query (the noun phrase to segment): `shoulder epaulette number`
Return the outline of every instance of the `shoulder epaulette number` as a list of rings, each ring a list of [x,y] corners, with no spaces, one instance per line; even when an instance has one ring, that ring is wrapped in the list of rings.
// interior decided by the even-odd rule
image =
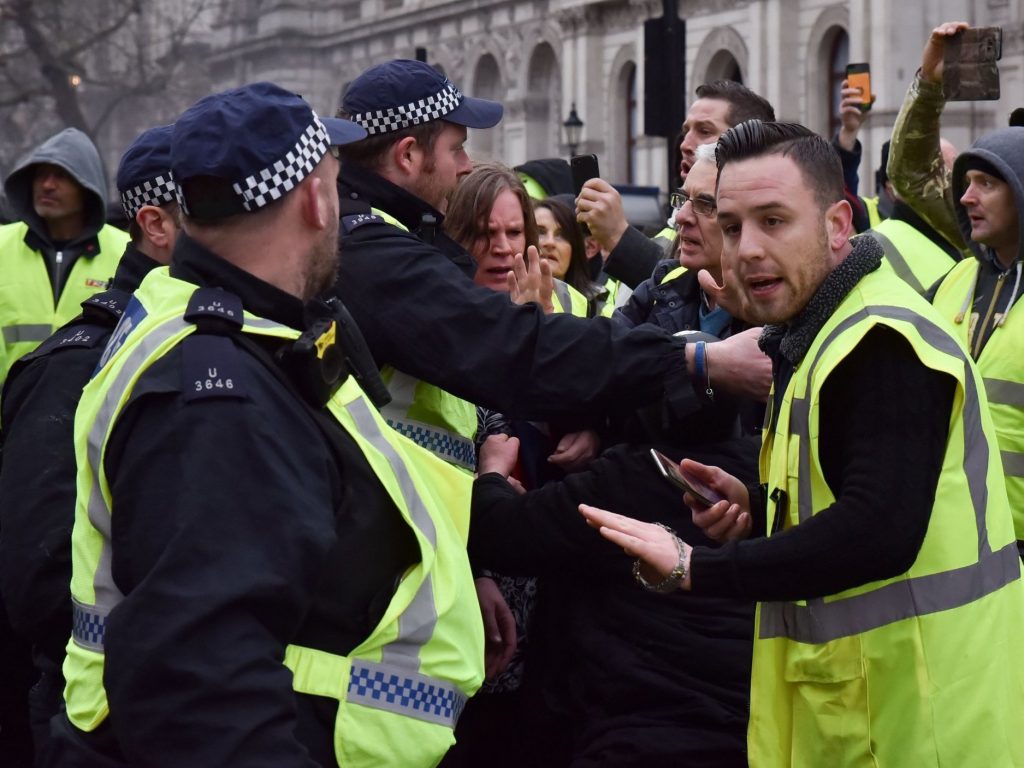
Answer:
[[[214,398],[244,399],[246,395],[244,383],[244,369],[241,354],[229,337],[196,333],[192,333],[182,343],[182,390],[184,402],[190,403],[200,400]]]
[[[81,320],[70,324],[60,329],[30,353],[21,359],[25,362],[41,358],[66,349],[77,348],[92,348],[100,346],[107,341],[113,325],[85,321]]]
[[[341,217],[342,225],[345,234],[349,234],[360,227],[369,224],[386,224],[385,220],[381,217],[375,214],[369,213],[360,213]]]
[[[199,325],[203,325],[205,321],[218,321],[226,324],[230,327],[239,329],[243,326],[244,316],[241,299],[234,294],[217,288],[201,287],[195,290],[189,300],[184,317],[186,321]]]
[[[131,298],[131,293],[117,289],[111,289],[93,295],[81,303],[84,315],[103,321],[108,321],[111,328],[115,326],[123,314]]]

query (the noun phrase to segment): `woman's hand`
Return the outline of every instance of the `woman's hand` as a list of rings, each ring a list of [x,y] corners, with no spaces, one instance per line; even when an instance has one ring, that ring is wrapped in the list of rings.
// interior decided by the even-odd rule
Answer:
[[[513,261],[513,269],[509,272],[507,277],[509,294],[512,301],[517,304],[533,302],[538,304],[545,314],[551,314],[554,310],[552,298],[554,290],[554,282],[549,261],[541,258],[535,246],[528,246],[526,261],[521,254],[515,254]]]

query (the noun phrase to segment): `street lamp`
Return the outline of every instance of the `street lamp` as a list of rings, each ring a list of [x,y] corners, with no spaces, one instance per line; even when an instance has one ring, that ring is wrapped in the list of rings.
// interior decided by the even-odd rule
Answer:
[[[577,113],[575,103],[573,102],[568,116],[563,125],[565,133],[565,139],[568,146],[570,156],[574,156],[580,143],[583,128],[584,124]]]

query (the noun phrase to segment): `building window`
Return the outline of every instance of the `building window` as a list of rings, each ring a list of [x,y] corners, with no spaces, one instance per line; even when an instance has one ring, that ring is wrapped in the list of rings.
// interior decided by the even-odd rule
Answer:
[[[710,81],[722,79],[733,81],[743,84],[742,74],[739,63],[733,54],[727,50],[723,49],[716,52],[709,63],[705,81]]]
[[[636,182],[636,170],[638,162],[638,148],[637,143],[639,124],[637,82],[637,69],[635,64],[630,63],[626,66],[625,81],[625,108],[624,112],[625,122],[626,154],[627,161],[626,176],[628,183],[632,184]]]
[[[842,84],[846,77],[846,67],[849,62],[849,36],[842,28],[836,27],[826,39],[828,47],[829,78],[827,84],[826,104],[828,112],[828,137],[834,136],[840,127],[839,112]]]

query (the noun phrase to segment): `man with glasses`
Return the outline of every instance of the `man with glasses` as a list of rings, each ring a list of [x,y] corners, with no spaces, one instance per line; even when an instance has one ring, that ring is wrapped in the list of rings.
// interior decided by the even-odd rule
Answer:
[[[709,143],[696,147],[694,162],[681,189],[671,195],[678,249],[674,258],[660,261],[651,277],[639,285],[625,305],[615,312],[612,320],[630,328],[648,322],[675,334],[684,333],[693,344],[695,365],[686,395],[687,407],[680,412],[688,419],[701,410],[711,415],[719,384],[728,383],[732,376],[745,376],[762,383],[766,392],[771,378],[771,364],[756,346],[760,330],[737,321],[701,288],[697,275],[705,269],[716,284],[721,284],[722,233],[717,223],[715,201],[715,143]],[[680,438],[676,431],[677,420],[667,418],[667,412],[658,418],[629,419],[622,427],[622,437],[632,441],[667,441],[676,445]],[[757,408],[741,408],[741,421],[744,433],[750,433],[758,426]],[[745,367],[733,367],[731,351],[745,351]]]
[[[578,221],[587,225],[606,255],[605,273],[634,289],[650,275],[660,259],[664,259],[671,251],[661,233],[650,239],[627,223],[620,194],[604,179],[592,179],[585,184],[577,201]],[[680,131],[679,158],[679,176],[684,182],[695,161],[695,151],[699,145],[715,142],[724,131],[746,120],[775,121],[773,106],[765,99],[739,83],[731,80],[716,80],[698,86]]]

